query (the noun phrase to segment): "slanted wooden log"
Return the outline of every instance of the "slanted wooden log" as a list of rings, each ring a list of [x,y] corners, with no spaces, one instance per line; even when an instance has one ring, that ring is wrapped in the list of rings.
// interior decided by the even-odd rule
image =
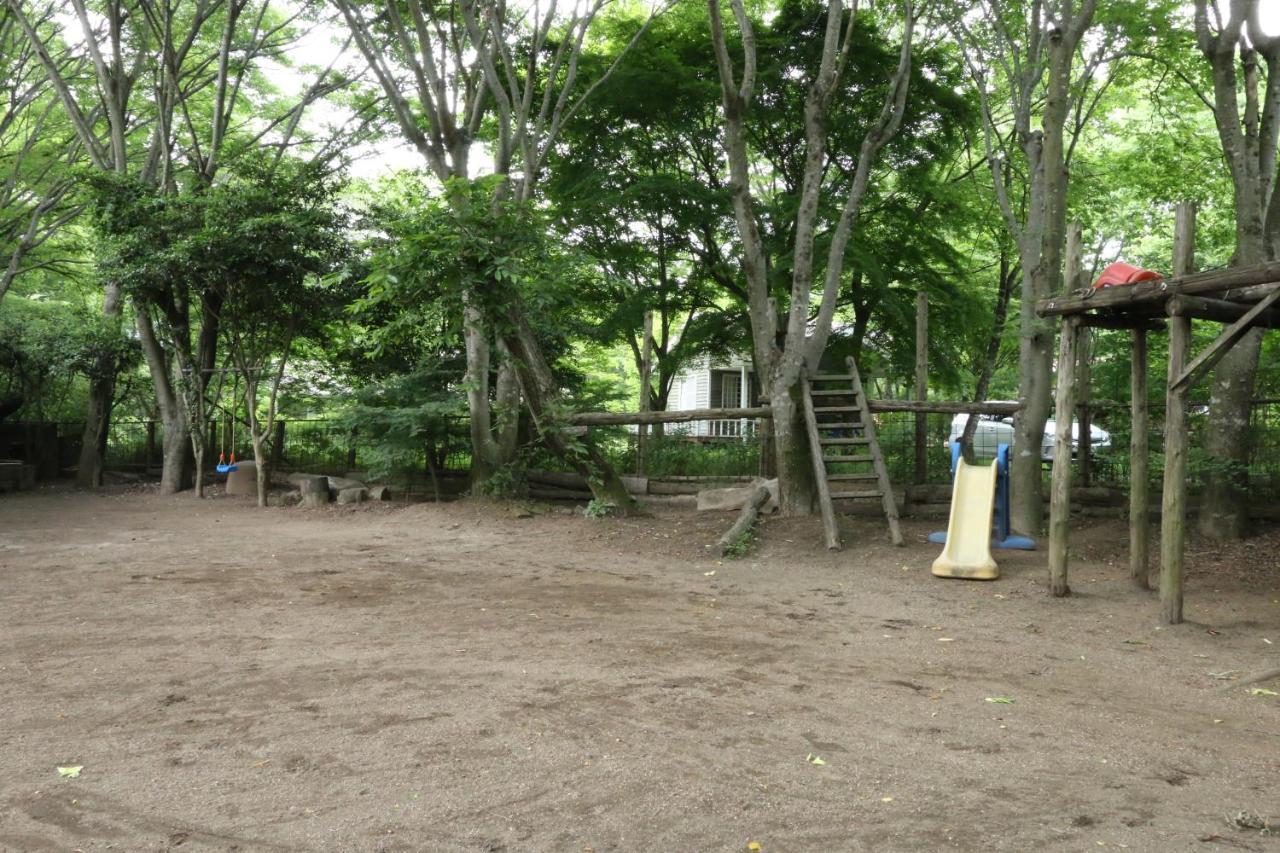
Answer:
[[[327,505],[330,501],[330,493],[329,478],[321,475],[298,479],[299,488],[302,498],[301,505],[311,507]]]
[[[741,510],[735,522],[723,536],[719,539],[714,547],[717,554],[723,556],[749,531],[756,520],[762,507],[769,501],[771,493],[766,486],[760,485],[752,494]]]
[[[1186,391],[1206,376],[1219,360],[1237,344],[1253,327],[1254,321],[1280,300],[1280,290],[1276,290],[1252,307],[1242,316],[1228,327],[1188,365],[1183,369],[1177,377],[1170,376],[1170,387]]]

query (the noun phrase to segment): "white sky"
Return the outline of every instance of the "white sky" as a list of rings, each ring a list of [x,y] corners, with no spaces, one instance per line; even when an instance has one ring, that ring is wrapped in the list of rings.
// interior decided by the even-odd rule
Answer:
[[[1261,24],[1263,31],[1270,35],[1280,35],[1280,0],[1265,0],[1260,11]]]

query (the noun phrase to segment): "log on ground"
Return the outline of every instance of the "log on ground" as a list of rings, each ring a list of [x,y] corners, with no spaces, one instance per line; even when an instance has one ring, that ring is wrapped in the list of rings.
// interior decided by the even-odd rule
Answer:
[[[769,488],[762,484],[755,489],[748,501],[744,504],[736,521],[724,535],[718,540],[713,549],[718,555],[723,556],[750,531],[758,516],[762,507],[769,502],[772,494]]]

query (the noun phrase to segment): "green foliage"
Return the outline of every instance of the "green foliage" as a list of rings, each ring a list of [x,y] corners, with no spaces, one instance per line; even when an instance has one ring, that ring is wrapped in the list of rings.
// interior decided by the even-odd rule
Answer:
[[[111,353],[111,363],[118,372],[138,363],[139,355],[136,344],[123,336],[97,312],[59,300],[21,296],[10,292],[0,313],[0,397],[22,402],[15,417],[36,420],[72,420],[83,416],[83,386],[79,378],[93,376],[98,366],[98,354]]]
[[[392,374],[377,382],[371,382],[353,392],[338,420],[347,430],[355,430],[359,436],[364,460],[374,478],[384,478],[420,471],[430,462],[437,470],[442,470],[451,451],[468,445],[468,433],[465,418],[465,402],[456,384],[463,366],[455,360],[426,361],[412,370]]]
[[[593,519],[601,519],[609,517],[617,513],[617,505],[611,502],[592,498],[584,508],[584,513],[585,517]]]
[[[729,543],[724,547],[723,556],[729,559],[740,559],[746,556],[749,552],[755,541],[754,529],[748,528],[733,541]]]
[[[481,492],[484,496],[509,499],[528,496],[528,484],[524,465],[519,459],[517,461],[498,467],[483,484]]]
[[[646,473],[650,476],[738,476],[755,475],[760,469],[759,442],[733,440],[709,442],[695,442],[676,433],[659,437],[650,435],[645,447]]]
[[[124,174],[85,172],[94,193],[93,221],[105,240],[99,259],[99,271],[144,304],[157,305],[171,320],[193,294],[218,293],[228,301],[222,323],[268,314],[286,314],[298,320],[307,317],[306,308],[324,303],[309,289],[343,256],[345,218],[335,202],[339,184],[325,171],[286,160],[274,168],[246,161],[229,179],[209,187],[197,185],[175,193],[165,192]]]

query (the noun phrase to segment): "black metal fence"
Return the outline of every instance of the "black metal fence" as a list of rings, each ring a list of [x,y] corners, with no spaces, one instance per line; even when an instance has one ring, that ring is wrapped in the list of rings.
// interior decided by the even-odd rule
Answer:
[[[268,442],[267,454],[283,470],[337,473],[378,469],[413,479],[427,479],[432,473],[467,471],[470,459],[466,420],[459,418],[430,433],[430,440],[390,448],[382,436],[361,434],[339,421],[319,419],[283,421]],[[695,424],[669,424],[660,432],[651,428],[645,449],[644,472],[651,476],[752,476],[762,472],[759,424],[749,423],[735,435],[710,435]],[[1131,418],[1128,403],[1098,402],[1089,406],[1089,419],[1095,431],[1088,452],[1073,455],[1077,484],[1128,488]],[[78,457],[81,425],[73,423],[43,424],[5,423],[0,431],[1,456],[42,462],[42,477],[74,465]],[[1280,399],[1255,400],[1251,414],[1248,463],[1236,475],[1248,478],[1250,491],[1261,498],[1280,499]],[[108,443],[107,466],[119,469],[160,469],[163,439],[158,423],[133,420],[113,421]],[[911,413],[877,413],[878,435],[893,482],[908,483],[917,480],[915,415]],[[963,423],[949,415],[927,414],[923,458],[926,482],[940,483],[949,480],[950,453],[948,439]],[[1202,484],[1212,465],[1203,451],[1210,427],[1207,406],[1197,402],[1190,407],[1191,445],[1189,484],[1193,492]],[[626,472],[638,471],[635,429],[611,428],[592,431],[614,464]],[[1154,487],[1159,485],[1163,470],[1163,404],[1154,401],[1150,407],[1150,476]],[[235,451],[241,459],[252,453],[243,429],[233,434],[226,424],[216,424],[211,431],[214,453]],[[975,444],[981,456],[994,455],[994,444],[1011,438],[1011,427],[994,418],[980,422]],[[530,467],[556,467],[558,463],[546,453],[534,453]],[[1047,473],[1050,449],[1044,459]]]

